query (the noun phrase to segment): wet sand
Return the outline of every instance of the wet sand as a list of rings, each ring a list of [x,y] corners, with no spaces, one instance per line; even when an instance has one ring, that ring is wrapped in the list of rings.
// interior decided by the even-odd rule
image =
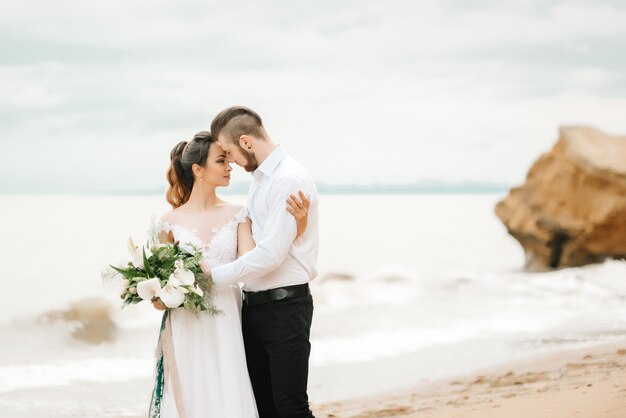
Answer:
[[[361,417],[366,418],[395,417],[468,418],[559,418],[572,417],[595,418],[626,418],[626,341],[592,348],[559,352],[494,369],[469,377],[396,391],[372,397],[335,402],[313,406],[317,418],[336,418]]]

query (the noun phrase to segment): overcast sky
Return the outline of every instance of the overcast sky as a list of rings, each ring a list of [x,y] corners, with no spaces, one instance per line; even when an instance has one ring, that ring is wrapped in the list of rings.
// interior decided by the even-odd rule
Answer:
[[[270,136],[307,167],[318,181],[328,183],[403,183],[425,179],[490,181],[511,184],[522,182],[531,163],[557,140],[559,124],[589,124],[611,133],[626,135],[626,1],[583,1],[438,1],[225,1],[63,1],[23,0],[4,5],[0,18],[0,190],[120,190],[164,187],[164,172],[172,145],[210,127],[211,118],[222,108],[236,104],[248,105],[261,113]],[[235,181],[246,179],[239,169]]]

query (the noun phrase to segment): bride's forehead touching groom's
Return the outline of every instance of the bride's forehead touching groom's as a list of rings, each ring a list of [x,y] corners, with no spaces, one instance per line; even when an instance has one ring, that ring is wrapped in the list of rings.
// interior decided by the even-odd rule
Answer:
[[[226,151],[217,143],[213,143],[209,148],[206,162],[203,167],[197,164],[194,165],[194,173],[196,178],[199,178],[205,181],[210,185],[228,185],[230,178],[230,172],[232,168],[229,163]]]
[[[230,141],[230,140],[226,138],[224,134],[220,134],[218,138],[217,137],[217,142],[224,151],[231,162],[238,163],[237,158],[242,156],[241,150],[234,141]]]
[[[252,142],[256,139],[251,135],[242,135],[240,141],[242,145],[227,138],[224,134],[220,133],[217,140],[219,144],[226,153],[228,159],[231,163],[235,163],[249,172],[253,171],[258,167],[258,163],[254,155],[253,151],[249,151],[243,148],[245,145],[248,149],[252,149]]]

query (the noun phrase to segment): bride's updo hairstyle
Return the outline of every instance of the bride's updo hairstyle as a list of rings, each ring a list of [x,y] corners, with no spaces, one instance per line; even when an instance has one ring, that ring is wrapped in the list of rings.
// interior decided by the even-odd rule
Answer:
[[[196,134],[191,142],[181,141],[171,150],[170,155],[171,165],[167,172],[166,177],[170,186],[166,193],[166,198],[173,208],[177,208],[183,204],[189,199],[195,180],[192,168],[193,164],[204,166],[207,160],[210,147],[215,141],[209,132],[203,131]]]

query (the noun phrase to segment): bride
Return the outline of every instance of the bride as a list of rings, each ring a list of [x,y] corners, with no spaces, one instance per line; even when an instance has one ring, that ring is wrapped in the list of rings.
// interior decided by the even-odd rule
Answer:
[[[163,323],[159,343],[159,351],[162,355],[157,363],[157,379],[150,408],[150,418],[181,418],[214,417],[242,418],[259,417],[247,369],[241,327],[241,299],[239,286],[232,285],[218,289],[214,295],[214,303],[223,313],[213,316],[192,313],[181,308],[170,310]],[[245,208],[221,200],[216,194],[216,188],[229,185],[231,168],[224,151],[208,132],[199,132],[190,142],[182,141],[170,153],[171,166],[166,176],[170,185],[166,196],[173,209],[163,215],[159,221],[161,242],[179,241],[181,247],[192,252],[194,247],[203,250],[203,270],[230,262],[254,247],[250,221]],[[299,200],[294,195],[286,202],[286,208],[297,221],[297,239],[306,229],[308,201],[301,192]],[[152,302],[157,309],[164,309],[162,302],[157,298]]]

